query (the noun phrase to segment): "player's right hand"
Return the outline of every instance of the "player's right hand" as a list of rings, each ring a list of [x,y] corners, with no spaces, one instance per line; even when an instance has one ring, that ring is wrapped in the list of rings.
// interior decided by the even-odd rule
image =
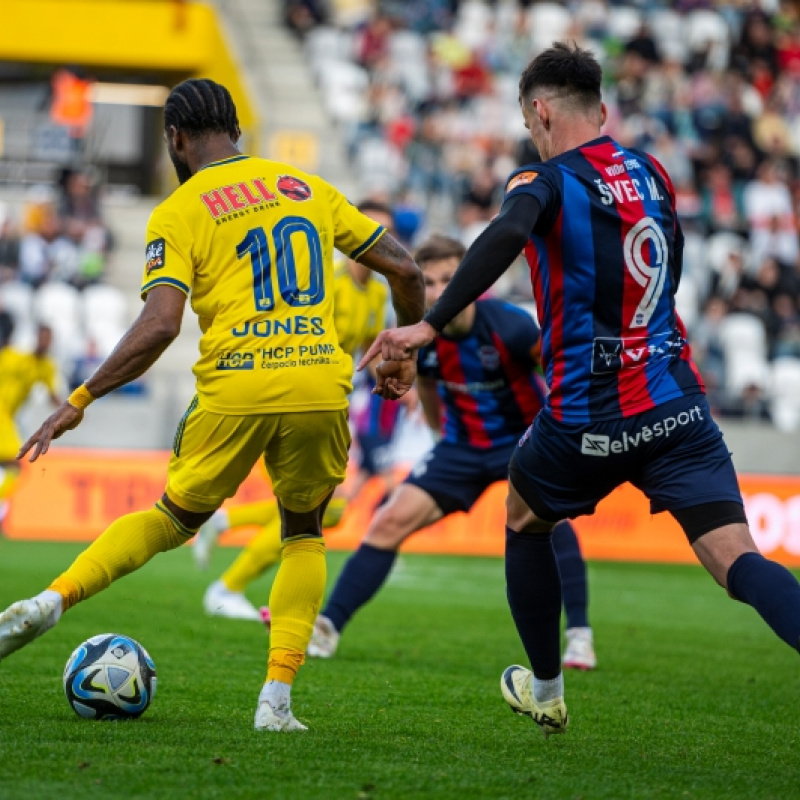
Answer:
[[[423,320],[413,325],[385,330],[378,335],[359,363],[358,370],[364,369],[378,354],[386,361],[405,361],[413,358],[415,351],[431,342],[437,336],[437,331],[428,323]]]
[[[34,462],[40,455],[44,455],[48,450],[51,441],[58,438],[64,433],[77,427],[83,419],[84,411],[73,406],[66,402],[56,410],[24,444],[17,455],[17,459],[21,459],[36,445],[35,450],[28,461]]]
[[[398,400],[406,395],[411,389],[416,376],[416,359],[402,361],[394,360],[380,362],[376,368],[376,384],[373,393],[392,400]]]

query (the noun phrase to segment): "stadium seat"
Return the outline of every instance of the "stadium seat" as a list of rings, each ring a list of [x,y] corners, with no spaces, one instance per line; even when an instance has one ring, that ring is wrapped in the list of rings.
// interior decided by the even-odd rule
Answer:
[[[428,73],[427,44],[426,39],[420,34],[413,31],[399,31],[391,35],[389,42],[389,76],[403,86],[409,98],[413,101],[418,102],[424,100],[430,93],[430,78]]]
[[[677,12],[668,8],[658,8],[649,12],[647,16],[648,25],[656,43],[659,53],[664,60],[684,62],[688,53],[688,49],[684,32],[684,18]]]
[[[37,290],[33,303],[35,317],[52,328],[54,336],[53,356],[63,365],[70,363],[83,352],[84,346],[80,293],[70,285],[58,282],[46,283]]]
[[[332,27],[324,26],[318,26],[311,30],[307,35],[305,42],[306,47],[311,58],[312,62],[325,59],[347,60],[353,57],[353,39],[351,35]]]
[[[552,42],[563,38],[572,24],[572,17],[568,9],[556,3],[544,2],[534,4],[529,11],[529,28],[531,35],[532,56],[537,54],[552,44]]]
[[[709,47],[708,66],[712,69],[720,71],[727,67],[729,59],[730,31],[723,17],[716,11],[709,9],[697,9],[688,14],[685,21],[685,36],[691,50],[695,52],[702,51]]]
[[[321,72],[319,76],[323,98],[328,112],[336,121],[345,122],[357,121],[363,119],[367,108],[366,92],[369,84],[369,77],[366,71],[354,63],[338,60],[327,60],[321,63]]]
[[[115,287],[107,285],[96,285],[85,289],[82,298],[82,308],[83,324],[86,335],[96,343],[99,354],[104,358],[108,355],[124,333],[127,327],[128,319],[128,305],[124,294]]]
[[[608,12],[607,30],[609,35],[621,41],[626,42],[633,38],[638,31],[643,21],[642,13],[637,9],[631,6],[612,6]]]
[[[775,360],[771,365],[770,396],[770,411],[773,422],[778,429],[785,432],[794,432],[800,429],[800,359],[791,357],[783,357]]]
[[[701,309],[700,291],[693,277],[689,275],[683,275],[677,292],[675,297],[676,309],[690,334],[700,317]]]
[[[720,339],[724,350],[726,382],[728,391],[734,396],[739,396],[748,386],[755,386],[764,391],[768,389],[770,381],[770,372],[767,360],[767,345],[764,325],[757,317],[742,313],[735,313],[729,315],[722,320],[720,328]]]
[[[29,284],[19,281],[11,281],[0,284],[0,307],[9,312],[13,317],[16,325],[20,325],[29,321],[32,316],[34,290]]]
[[[33,307],[34,290],[29,284],[19,281],[10,281],[0,285],[0,308],[4,309],[10,313],[14,320],[14,329],[11,339],[12,346],[24,351],[30,351],[36,344],[36,331],[34,322]]]
[[[764,326],[760,319],[752,315],[744,313],[731,313],[721,321],[720,337],[726,353],[742,353],[762,360],[766,359],[766,334]]]
[[[126,298],[123,292],[114,286],[98,284],[87,288],[83,293],[82,301],[85,324],[88,330],[95,324],[109,324],[126,327],[128,320],[128,307]]]
[[[458,15],[453,31],[456,37],[464,44],[471,49],[477,49],[484,45],[492,35],[492,10],[485,4],[476,0],[470,0],[460,4]]]

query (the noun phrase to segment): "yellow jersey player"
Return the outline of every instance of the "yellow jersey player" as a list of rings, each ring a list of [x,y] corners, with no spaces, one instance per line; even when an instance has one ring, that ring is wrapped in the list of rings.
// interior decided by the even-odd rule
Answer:
[[[200,568],[207,568],[211,550],[218,537],[227,530],[257,525],[260,529],[220,578],[210,584],[204,595],[203,606],[210,615],[270,623],[269,608],[257,609],[245,596],[244,591],[250,583],[280,560],[281,544],[281,529],[279,511],[275,500],[271,499],[218,510],[199,530],[191,550]],[[388,289],[369,268],[353,259],[348,259],[335,266],[334,278],[334,323],[340,345],[353,358],[368,348],[385,326]],[[349,498],[355,495],[356,491],[345,492],[339,486],[326,509],[322,524],[325,528],[335,526],[341,518]],[[393,227],[391,209],[379,201],[366,200],[358,205],[358,210],[391,232]]]
[[[333,323],[333,247],[386,275],[399,320],[419,320],[424,303],[421,274],[408,253],[381,227],[357,211],[333,186],[289,166],[241,154],[235,146],[241,134],[230,93],[214,81],[191,79],[173,88],[164,107],[165,140],[181,186],[153,212],[148,224],[142,312],[105,362],[22,446],[20,457],[32,450],[31,461],[47,453],[51,440],[80,424],[86,407],[94,400],[143,374],[178,335],[188,294],[201,326],[200,355],[194,367],[197,394],[177,428],[164,494],[154,508],[119,518],[43,592],[0,613],[0,660],[51,628],[65,611],[146,563],[152,556],[185,543],[239,485],[262,456],[266,462],[283,521],[282,561],[270,597],[273,619],[266,681],[258,698],[255,729],[278,731],[304,730],[291,711],[290,691],[304,655],[325,585],[325,556],[320,523],[331,492],[344,478],[349,440],[347,405],[352,363],[339,346]],[[381,366],[382,390],[388,398],[402,395],[413,382],[415,368],[401,371]]]
[[[15,424],[14,417],[27,400],[35,385],[42,384],[46,387],[51,401],[56,405],[61,404],[57,392],[57,366],[49,354],[52,341],[52,331],[47,325],[38,325],[36,349],[31,353],[23,352],[9,346],[8,341],[13,331],[13,322],[5,331],[5,341],[0,342],[0,524],[7,511],[7,504],[19,476],[20,468],[16,457],[22,442]]]

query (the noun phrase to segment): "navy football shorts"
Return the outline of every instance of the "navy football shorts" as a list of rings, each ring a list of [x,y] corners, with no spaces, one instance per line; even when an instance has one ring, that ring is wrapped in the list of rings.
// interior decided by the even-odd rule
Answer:
[[[440,441],[421,459],[415,464],[405,482],[418,487],[431,496],[445,515],[460,511],[468,511],[491,483],[508,479],[508,462],[516,448],[514,443],[487,449],[482,449],[445,441]]]
[[[371,476],[378,475],[392,468],[392,437],[379,434],[355,434],[361,454],[359,468],[365,471]]]
[[[540,519],[552,521],[593,513],[597,504],[616,487],[629,480],[651,500],[651,512],[673,511],[719,501],[742,502],[734,467],[720,430],[712,418],[704,395],[698,394],[674,400],[629,418],[593,423],[565,423],[556,421],[548,411],[540,412],[512,455],[509,472],[513,486]]]

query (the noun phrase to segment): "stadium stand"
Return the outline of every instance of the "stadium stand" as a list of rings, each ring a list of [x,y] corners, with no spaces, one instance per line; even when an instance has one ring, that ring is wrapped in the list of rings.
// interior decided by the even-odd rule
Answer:
[[[653,152],[674,176],[686,238],[683,284],[677,302],[691,333],[717,414],[761,420],[778,412],[774,363],[800,357],[800,246],[797,229],[800,92],[800,23],[792,5],[775,3],[645,2],[549,2],[425,0],[287,0],[282,4],[240,0],[217,0],[217,12],[239,57],[262,122],[260,150],[276,157],[296,156],[357,199],[372,196],[393,202],[398,232],[410,245],[434,229],[473,240],[497,211],[506,174],[517,165],[538,159],[525,136],[517,109],[517,76],[529,58],[557,37],[568,36],[594,48],[610,78],[604,90],[610,113],[607,131],[626,144]],[[32,340],[34,314],[47,312],[56,329],[56,350],[67,378],[108,352],[137,309],[142,230],[156,201],[97,184],[98,174],[89,157],[72,176],[52,173],[50,187],[26,190],[26,202],[9,183],[0,186],[0,303],[19,319],[15,339],[20,345]],[[192,393],[189,381],[172,379],[195,355],[196,322],[190,321],[142,388],[168,431]],[[746,318],[763,333],[763,344],[746,364],[743,348],[735,344],[736,323],[721,325],[720,314]],[[495,288],[494,293],[521,303],[531,301],[527,276],[520,261]],[[305,150],[284,146],[304,137],[312,144]],[[52,295],[61,294],[64,313],[54,313]],[[54,280],[76,291],[45,288]]]

